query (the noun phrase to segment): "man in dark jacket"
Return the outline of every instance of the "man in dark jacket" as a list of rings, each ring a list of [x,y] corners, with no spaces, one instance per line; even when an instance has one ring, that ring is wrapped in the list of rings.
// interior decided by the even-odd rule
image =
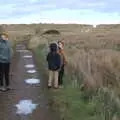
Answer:
[[[50,51],[47,56],[48,67],[49,71],[49,77],[48,84],[48,88],[51,88],[52,86],[52,82],[54,78],[54,88],[58,88],[58,75],[61,63],[61,59],[59,54],[57,52],[58,48],[57,50],[57,44],[56,43],[52,43],[51,45],[50,43]]]
[[[9,74],[10,64],[12,56],[12,49],[9,41],[8,40],[8,35],[6,33],[2,33],[0,36],[0,90],[4,91],[8,90],[9,84]]]

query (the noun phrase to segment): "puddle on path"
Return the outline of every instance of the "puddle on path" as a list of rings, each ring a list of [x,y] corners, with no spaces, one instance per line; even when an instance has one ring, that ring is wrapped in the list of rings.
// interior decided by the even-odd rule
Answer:
[[[36,104],[32,103],[32,100],[22,100],[16,105],[15,105],[17,109],[17,112],[16,113],[20,115],[25,115],[32,114],[32,113],[36,108],[38,104]]]
[[[25,81],[26,83],[31,85],[36,84],[40,84],[40,80],[38,79],[32,78],[30,79],[26,79]]]
[[[38,72],[35,70],[29,70],[26,72],[32,74]]]
[[[18,52],[25,52],[25,53],[30,51],[26,50],[15,50]]]
[[[24,56],[22,57],[24,58],[32,58],[32,55],[26,55]]]
[[[27,68],[34,68],[36,66],[32,64],[29,64],[24,66]]]

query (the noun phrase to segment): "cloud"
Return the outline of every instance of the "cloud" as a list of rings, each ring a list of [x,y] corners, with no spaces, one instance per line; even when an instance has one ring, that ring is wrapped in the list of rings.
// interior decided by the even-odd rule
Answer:
[[[86,21],[86,20],[96,21],[96,23],[102,19],[104,20],[102,21],[114,21],[112,22],[118,21],[119,23],[120,17],[119,19],[120,10],[119,6],[120,2],[119,0],[103,0],[99,1],[93,0],[66,0],[62,1],[54,0],[26,0],[28,1],[22,0],[12,0],[14,1],[8,0],[1,0],[0,3],[0,21],[2,24],[2,21],[7,21],[9,22],[14,21],[18,23],[18,20],[20,23],[20,19],[22,20],[21,22],[27,21],[28,19],[28,22],[36,22],[46,21],[55,21],[53,22],[60,21]]]
[[[91,9],[101,11],[101,10],[103,11],[104,10],[112,12],[113,11],[114,13],[114,11],[118,12],[116,11],[120,12],[120,8],[119,7],[120,1],[118,0],[103,0],[99,1],[95,0],[67,0],[63,1],[53,0],[27,0],[28,1],[22,0],[13,0],[15,1],[7,0],[5,1],[1,0],[0,3],[1,5],[5,4],[3,5],[10,4],[15,4],[17,8],[18,7],[29,7],[33,6],[33,8],[36,6],[40,6],[41,8],[42,4],[44,6],[50,6],[48,7],[56,6],[57,9],[67,8],[70,9]]]

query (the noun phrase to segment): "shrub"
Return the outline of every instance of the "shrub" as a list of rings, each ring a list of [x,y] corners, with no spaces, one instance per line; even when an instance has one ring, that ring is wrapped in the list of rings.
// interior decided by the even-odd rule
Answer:
[[[48,30],[44,32],[43,35],[48,34],[55,34],[60,35],[60,32],[57,30]]]

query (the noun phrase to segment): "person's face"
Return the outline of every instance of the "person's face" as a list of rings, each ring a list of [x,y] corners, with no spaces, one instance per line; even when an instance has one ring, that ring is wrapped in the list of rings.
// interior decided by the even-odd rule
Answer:
[[[58,44],[59,48],[63,49],[63,45],[60,41]]]
[[[1,36],[3,40],[8,40],[8,38],[4,35]]]

